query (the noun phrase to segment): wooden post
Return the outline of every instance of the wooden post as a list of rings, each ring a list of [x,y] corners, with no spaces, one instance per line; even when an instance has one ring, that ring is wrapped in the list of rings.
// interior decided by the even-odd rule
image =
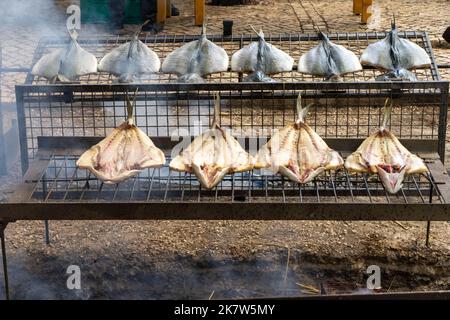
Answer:
[[[156,22],[159,23],[164,24],[166,20],[166,0],[157,0],[157,17]]]
[[[172,16],[171,13],[172,12],[171,7],[171,0],[166,0],[166,17],[169,18]]]
[[[195,25],[198,26],[202,26],[204,22],[205,14],[205,0],[195,0]]]
[[[354,14],[358,14],[358,15],[362,14],[362,4],[363,0],[353,0],[353,12]]]
[[[361,23],[363,24],[367,24],[369,18],[370,18],[372,14],[373,13],[369,12],[369,9],[372,5],[372,0],[362,0],[362,6]]]

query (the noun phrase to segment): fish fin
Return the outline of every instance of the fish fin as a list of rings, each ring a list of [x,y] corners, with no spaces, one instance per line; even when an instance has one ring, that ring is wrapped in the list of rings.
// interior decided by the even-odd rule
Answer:
[[[425,173],[429,172],[429,171],[423,160],[419,157],[413,154],[410,154],[408,161],[407,168],[407,174]]]
[[[191,168],[187,167],[184,163],[183,161],[183,157],[180,155],[179,155],[174,158],[171,161],[169,165],[170,169],[181,172],[192,172]]]
[[[369,169],[368,168],[365,164],[359,152],[355,152],[348,156],[345,161],[344,166],[349,172],[365,172]]]

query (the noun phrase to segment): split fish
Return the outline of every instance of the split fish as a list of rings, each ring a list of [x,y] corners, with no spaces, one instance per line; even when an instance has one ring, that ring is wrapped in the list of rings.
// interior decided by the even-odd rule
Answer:
[[[264,32],[261,30],[257,33],[259,41],[250,43],[234,53],[231,62],[231,67],[232,71],[239,72],[250,73],[242,80],[245,82],[275,82],[269,75],[291,71],[293,67],[294,59],[285,52],[266,42],[264,38]]]
[[[150,138],[134,124],[133,115],[135,97],[132,102],[127,98],[127,120],[114,130],[103,140],[82,154],[76,163],[79,168],[87,169],[95,175],[99,179],[107,184],[112,184],[121,182],[138,174],[142,170],[146,168],[155,168],[163,166],[165,162],[165,157],[163,151],[157,148]]]
[[[387,124],[392,108],[392,102],[387,108],[388,100],[386,100],[384,117],[382,124],[377,132],[366,138],[356,151],[349,156],[345,162],[345,167],[349,172],[377,174],[386,190],[390,193],[394,194],[398,192],[402,187],[405,175],[420,173],[427,173],[428,169],[422,159],[408,151],[399,141],[387,128]]]
[[[329,40],[327,36],[321,32],[319,34],[319,44],[300,57],[298,69],[299,72],[325,77],[326,80],[336,81],[340,80],[341,75],[362,70],[362,67],[356,55],[351,51],[340,45],[335,44]]]
[[[64,48],[56,50],[41,57],[33,67],[31,73],[36,76],[43,77],[50,81],[52,84],[58,81],[65,82],[76,81],[80,76],[97,72],[97,60],[95,56],[84,49],[77,42],[78,33],[74,30],[72,32],[68,30],[71,39],[68,45]]]
[[[221,182],[226,174],[242,172],[252,170],[254,162],[253,157],[246,152],[235,138],[231,134],[228,130],[223,129],[219,126],[220,110],[220,98],[217,94],[215,101],[214,119],[211,128],[194,139],[190,145],[171,161],[169,167],[173,170],[181,172],[195,173],[202,186],[207,189],[211,189]]]
[[[388,81],[394,79],[400,79],[412,81],[416,81],[417,77],[409,70],[417,68],[421,68],[429,66],[431,62],[430,58],[424,49],[415,43],[407,39],[398,37],[398,31],[394,19],[392,25],[392,29],[385,38],[377,42],[370,44],[363,52],[361,58],[361,64],[368,65],[388,71],[375,79],[379,81]]]
[[[330,149],[325,141],[312,129],[304,122],[304,120],[312,103],[303,109],[300,94],[297,101],[298,119],[292,124],[276,132],[271,138],[258,152],[255,165],[255,168],[270,168],[274,173],[279,173],[291,180],[302,184],[310,182],[318,175],[327,170],[336,170],[343,167],[344,161],[337,151]]]
[[[188,43],[176,49],[167,56],[162,65],[162,72],[167,73],[173,73],[178,75],[177,82],[190,83],[199,83],[204,82],[204,76],[215,73],[227,71],[228,70],[229,58],[225,50],[207,39],[206,34],[206,26],[203,25],[201,35],[199,39]]]
[[[131,41],[121,45],[104,56],[99,63],[98,70],[103,72],[107,72],[119,77],[118,82],[132,82],[142,76],[154,73],[159,71],[161,63],[159,58],[156,53],[141,41],[140,41],[138,37],[143,28],[148,22],[147,21],[139,27],[134,34]]]

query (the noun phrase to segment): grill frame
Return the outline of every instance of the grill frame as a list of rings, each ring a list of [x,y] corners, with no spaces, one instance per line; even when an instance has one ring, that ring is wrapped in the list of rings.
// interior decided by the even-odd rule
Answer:
[[[168,79],[155,83],[122,84],[114,83],[111,78],[101,81],[82,78],[79,83],[53,84],[35,82],[32,75],[28,74],[27,83],[16,87],[22,167],[25,174],[24,181],[11,198],[8,205],[18,205],[15,216],[27,219],[113,219],[288,219],[383,220],[449,220],[446,207],[450,181],[443,173],[444,169],[448,82],[441,81],[428,36],[425,32],[401,32],[400,35],[420,43],[431,57],[431,67],[425,71],[427,81],[408,82],[398,81],[388,82],[360,81],[353,75],[341,82],[322,82],[320,77],[301,83],[294,77],[280,75],[278,83],[241,83],[242,74],[216,82],[212,78],[201,84],[187,84],[173,83]],[[162,201],[58,201],[51,201],[48,190],[42,190],[43,199],[31,199],[29,190],[38,188],[52,158],[58,156],[68,157],[79,154],[95,143],[111,129],[117,127],[124,118],[124,96],[137,89],[136,123],[167,153],[174,144],[167,142],[174,128],[188,129],[189,136],[197,136],[191,132],[193,119],[200,121],[199,130],[206,129],[212,121],[213,94],[218,91],[222,98],[220,122],[224,127],[231,127],[235,136],[245,137],[243,143],[247,149],[252,145],[261,146],[260,137],[268,138],[274,130],[283,127],[296,117],[294,102],[300,92],[305,104],[312,101],[319,106],[308,115],[307,123],[321,135],[330,146],[345,155],[350,154],[381,122],[380,110],[386,98],[392,98],[399,107],[393,111],[392,129],[406,147],[430,162],[430,189],[436,197],[414,203],[402,203],[395,203],[387,197],[380,203],[372,202],[370,195],[365,200],[339,204],[334,193],[335,203],[303,201],[290,203],[285,201],[284,183],[282,197],[263,201],[252,201],[251,195],[244,201],[234,199],[222,201],[165,201],[170,187],[170,177]],[[386,33],[340,33],[328,35],[332,41],[356,41],[359,54],[369,43],[384,38]],[[317,35],[268,35],[267,41],[279,46],[288,45],[290,50],[295,42],[314,46],[318,40]],[[140,40],[149,45],[165,46],[169,43],[178,46],[195,39],[199,36],[148,36]],[[101,36],[94,39],[80,39],[80,44],[86,46],[117,45],[130,39],[119,36],[115,38]],[[258,37],[245,35],[236,37],[208,36],[213,42],[229,43],[240,48]],[[56,38],[41,40],[35,54],[34,63],[50,47],[61,46],[65,41]],[[81,131],[77,131],[75,118],[82,122]],[[32,217],[24,208],[35,207]],[[372,72],[371,79],[376,71],[365,67],[363,72]],[[356,118],[358,124],[350,125],[350,117]],[[43,120],[51,121],[47,128],[42,124]],[[67,115],[70,119],[68,127],[64,122]],[[376,190],[380,190],[381,183],[377,182]],[[46,189],[52,181],[45,181]],[[127,208],[127,213],[122,212],[120,208]],[[260,115],[253,114],[257,108]],[[248,194],[254,190],[249,186]],[[81,115],[74,114],[81,109]],[[235,112],[239,120],[234,120]]]
[[[434,197],[429,201],[397,202],[389,200],[370,202],[368,197],[348,203],[332,201],[319,202],[307,201],[288,202],[278,193],[278,198],[261,201],[248,201],[251,197],[242,200],[194,201],[166,200],[167,192],[160,195],[160,199],[149,201],[141,200],[99,201],[87,199],[69,201],[54,199],[30,199],[30,191],[38,187],[52,157],[78,155],[101,139],[102,135],[93,137],[85,136],[38,136],[36,154],[29,158],[29,149],[26,143],[22,144],[23,158],[28,162],[24,168],[28,169],[22,184],[5,207],[0,207],[0,219],[193,219],[208,219],[304,220],[450,220],[450,213],[447,205],[450,195],[450,179],[443,173],[445,169],[442,163],[444,155],[446,122],[448,83],[443,81],[405,82],[331,83],[263,83],[215,84],[211,83],[195,84],[77,85],[24,85],[16,87],[21,133],[21,142],[25,141],[30,128],[26,126],[25,106],[29,99],[42,99],[38,94],[43,94],[58,109],[64,105],[72,108],[81,95],[92,95],[90,99],[98,102],[96,94],[105,99],[100,101],[114,100],[138,89],[137,101],[142,101],[144,108],[152,108],[148,102],[152,92],[161,95],[155,101],[163,101],[163,108],[170,108],[169,102],[184,99],[195,102],[206,101],[207,111],[204,115],[208,119],[205,128],[212,120],[213,92],[219,92],[224,102],[259,99],[263,101],[287,101],[287,107],[281,110],[292,110],[297,96],[300,91],[304,100],[335,102],[336,107],[324,103],[309,113],[307,123],[314,127],[315,116],[323,108],[346,109],[338,102],[357,103],[366,103],[377,109],[375,122],[366,129],[371,132],[381,119],[380,110],[386,97],[391,97],[400,106],[408,106],[413,100],[418,106],[418,111],[432,104],[434,118],[438,123],[431,124],[435,129],[427,139],[420,139],[421,135],[399,138],[413,152],[417,153],[429,163]],[[353,151],[365,137],[361,135],[357,137],[336,138],[324,137],[328,144],[345,155]],[[170,141],[170,135],[151,136],[156,145],[168,152],[176,142]],[[290,120],[283,111],[283,121],[276,128],[286,125]],[[407,111],[395,108],[397,115]],[[9,210],[11,205],[15,208],[13,215]],[[246,140],[242,143],[247,147],[251,144]],[[113,114],[120,119],[124,116]],[[418,115],[426,115],[425,110]],[[377,188],[382,188],[379,182]]]

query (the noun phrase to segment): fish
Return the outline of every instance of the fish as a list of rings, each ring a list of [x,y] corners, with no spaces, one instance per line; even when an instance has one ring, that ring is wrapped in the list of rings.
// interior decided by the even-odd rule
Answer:
[[[68,31],[70,38],[69,44],[64,48],[58,49],[41,57],[33,67],[31,73],[33,75],[45,78],[52,83],[59,82],[67,82],[76,81],[81,76],[97,72],[97,58],[92,54],[81,47],[77,42],[78,34],[76,30]]]
[[[203,83],[205,75],[227,71],[229,63],[229,59],[228,55],[224,49],[207,39],[206,30],[206,24],[204,24],[202,28],[202,32],[198,40],[192,41],[172,51],[164,60],[161,70],[165,73],[173,73],[179,76],[177,82],[188,83]]]
[[[245,151],[236,139],[232,135],[229,130],[222,129],[219,125],[220,111],[220,98],[218,94],[215,96],[214,109],[214,119],[210,129],[195,138],[189,146],[180,152],[180,154],[173,158],[169,165],[170,169],[180,172],[194,173],[200,182],[201,186],[207,189],[211,189],[218,185],[227,174],[249,171],[253,169],[254,161],[253,157]]]
[[[375,78],[378,81],[388,81],[394,79],[417,81],[416,75],[410,69],[422,68],[430,66],[431,62],[430,58],[424,49],[410,40],[399,37],[394,18],[391,24],[391,30],[385,38],[377,42],[370,44],[363,52],[360,59],[362,65],[368,65],[377,68],[387,70],[387,72]]]
[[[107,184],[117,184],[139,174],[144,168],[155,168],[162,167],[165,163],[165,156],[162,150],[156,147],[150,138],[134,124],[133,111],[136,95],[131,103],[127,95],[127,120],[111,132],[108,136],[85,152],[81,155],[76,164],[79,168],[86,169],[92,173],[100,180]]]
[[[289,125],[274,133],[270,139],[257,153],[255,165],[255,169],[269,169],[275,173],[278,173],[297,183],[304,184],[309,182],[326,170],[337,170],[343,167],[344,161],[337,151],[331,149],[321,137],[311,128],[304,121],[304,120],[312,104],[302,108],[301,94],[297,99],[297,108],[298,118],[294,123]]]
[[[298,71],[304,73],[325,77],[325,80],[338,81],[341,79],[341,75],[362,70],[362,67],[358,58],[353,52],[340,45],[335,44],[329,40],[329,38],[323,33],[319,31],[319,44],[301,56],[299,60]]]
[[[392,100],[388,108],[388,98],[385,104],[385,110],[383,120],[379,130],[364,140],[357,150],[347,157],[344,167],[351,173],[361,173],[378,174],[380,180],[384,187],[389,193],[394,194],[398,192],[402,187],[406,175],[430,172],[422,159],[408,151],[399,141],[394,134],[387,129],[387,124],[390,117],[392,106]]]
[[[142,76],[158,72],[160,69],[161,63],[157,54],[140,40],[138,37],[143,27],[150,21],[147,21],[139,26],[133,35],[131,41],[121,45],[104,56],[100,61],[98,67],[98,71],[110,73],[120,78],[117,80],[122,83],[132,82]]]
[[[250,73],[242,80],[245,82],[274,82],[276,81],[269,76],[278,73],[291,71],[294,63],[294,59],[286,53],[265,41],[263,30],[258,31],[254,30],[258,36],[258,41],[250,43],[234,53],[231,60],[231,67],[232,71],[237,72]]]

